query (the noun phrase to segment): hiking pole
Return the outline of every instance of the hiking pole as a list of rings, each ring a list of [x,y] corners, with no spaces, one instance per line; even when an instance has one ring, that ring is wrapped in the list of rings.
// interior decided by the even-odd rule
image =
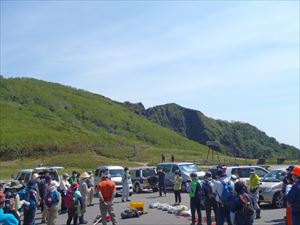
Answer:
[[[92,225],[96,225],[102,220],[102,216],[99,216],[99,219]]]

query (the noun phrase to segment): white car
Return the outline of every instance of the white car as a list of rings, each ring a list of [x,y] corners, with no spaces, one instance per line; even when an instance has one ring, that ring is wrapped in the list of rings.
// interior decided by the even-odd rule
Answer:
[[[257,175],[261,178],[265,176],[268,172],[267,170],[262,167],[258,166],[234,166],[230,167],[226,167],[225,169],[225,173],[228,178],[230,178],[232,174],[233,175],[238,175],[239,179],[245,181],[246,184],[249,188],[250,176],[250,169],[254,168],[256,172]]]
[[[285,203],[284,197],[283,196],[281,192],[282,191],[283,183],[282,181],[286,173],[285,167],[281,169],[274,170],[270,172],[267,175],[261,179],[260,192],[259,201],[264,202],[270,203],[272,204],[274,208],[280,208],[284,207]]]
[[[122,177],[124,173],[124,168],[120,166],[98,166],[95,172],[95,176],[94,180],[96,193],[98,193],[98,189],[97,187],[100,182],[101,182],[102,176],[101,171],[105,168],[107,168],[111,179],[115,184],[116,186],[117,195],[121,196],[122,194]],[[129,188],[129,193],[131,196],[133,192],[132,183],[130,183]]]

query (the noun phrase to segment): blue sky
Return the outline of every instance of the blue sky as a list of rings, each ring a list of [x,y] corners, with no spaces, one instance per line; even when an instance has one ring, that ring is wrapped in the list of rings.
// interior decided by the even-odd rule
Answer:
[[[7,77],[31,77],[72,86],[100,94],[118,101],[142,102],[146,108],[171,102],[190,108],[199,110],[208,116],[217,119],[249,122],[279,141],[299,147],[299,1],[156,1],[1,1],[1,74]]]

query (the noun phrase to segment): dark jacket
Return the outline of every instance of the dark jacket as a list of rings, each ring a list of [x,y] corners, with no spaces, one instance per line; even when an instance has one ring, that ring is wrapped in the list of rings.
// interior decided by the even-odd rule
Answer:
[[[158,175],[159,183],[164,183],[165,177],[165,173],[162,171],[160,171],[156,174]]]
[[[289,192],[286,197],[287,201],[292,205],[292,211],[293,213],[298,212],[299,214],[300,210],[300,181],[299,181],[295,184],[294,184]]]
[[[253,215],[254,211],[253,206],[253,200],[250,195],[244,192],[237,194],[233,199],[231,205],[231,212],[235,212],[235,221],[236,225],[249,225],[253,224]],[[250,204],[251,205],[248,207],[252,209],[246,212],[242,209],[244,209],[244,204],[240,197],[240,196],[245,195],[250,199]]]

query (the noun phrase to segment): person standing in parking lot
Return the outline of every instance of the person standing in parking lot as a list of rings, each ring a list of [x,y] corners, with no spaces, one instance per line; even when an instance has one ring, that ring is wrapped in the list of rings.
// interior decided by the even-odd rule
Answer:
[[[201,196],[199,196],[199,193],[202,193],[202,184],[197,177],[197,174],[193,172],[190,176],[192,180],[191,186],[191,190],[189,194],[190,198],[190,205],[192,217],[192,221],[191,225],[195,225],[195,216],[197,210],[198,220],[197,225],[202,225],[201,205]],[[204,195],[203,196],[204,198]]]
[[[212,223],[211,218],[211,214],[212,208],[216,216],[216,205],[215,194],[214,194],[212,189],[214,182],[213,178],[212,180],[212,176],[211,172],[207,171],[204,177],[203,187],[205,199],[205,205],[206,215],[207,225],[211,225]]]
[[[130,201],[129,198],[129,185],[131,182],[131,176],[130,176],[128,167],[125,167],[124,170],[124,174],[122,176],[122,201],[123,203],[126,199],[126,201]]]
[[[256,173],[255,168],[251,168],[250,171],[250,194],[253,200],[254,204],[254,208],[256,211],[256,219],[260,219],[261,218],[260,213],[261,211],[259,205],[258,206],[259,194],[260,179]]]
[[[165,172],[160,168],[158,168],[157,172],[159,183],[159,194],[160,198],[162,196],[162,192],[164,192],[165,197],[166,196],[165,183]]]
[[[234,190],[233,183],[227,177],[225,173],[224,172],[223,168],[218,168],[216,178],[218,179],[214,182],[213,189],[213,193],[214,193],[216,197],[215,197],[217,205],[216,210],[216,224],[219,225],[224,225],[226,219],[228,225],[232,225],[231,219],[230,216],[230,198],[233,198],[233,188]]]
[[[183,180],[178,169],[177,171],[176,169],[175,173],[174,182],[173,180],[174,184],[173,188],[175,197],[175,204],[173,205],[180,205],[181,201],[181,194],[182,184],[182,180]]]
[[[102,218],[102,223],[103,225],[107,225],[106,215],[109,214],[113,225],[116,225],[117,223],[116,219],[115,218],[115,214],[113,208],[113,200],[115,196],[116,192],[116,187],[115,183],[110,180],[108,174],[106,174],[105,175],[106,171],[103,171],[104,175],[101,182],[98,185],[99,196],[100,206],[100,210]]]
[[[288,193],[286,197],[287,202],[291,205],[292,211],[292,225],[300,225],[300,167],[295,167],[292,172],[292,176],[295,183],[294,184],[291,189]]]

